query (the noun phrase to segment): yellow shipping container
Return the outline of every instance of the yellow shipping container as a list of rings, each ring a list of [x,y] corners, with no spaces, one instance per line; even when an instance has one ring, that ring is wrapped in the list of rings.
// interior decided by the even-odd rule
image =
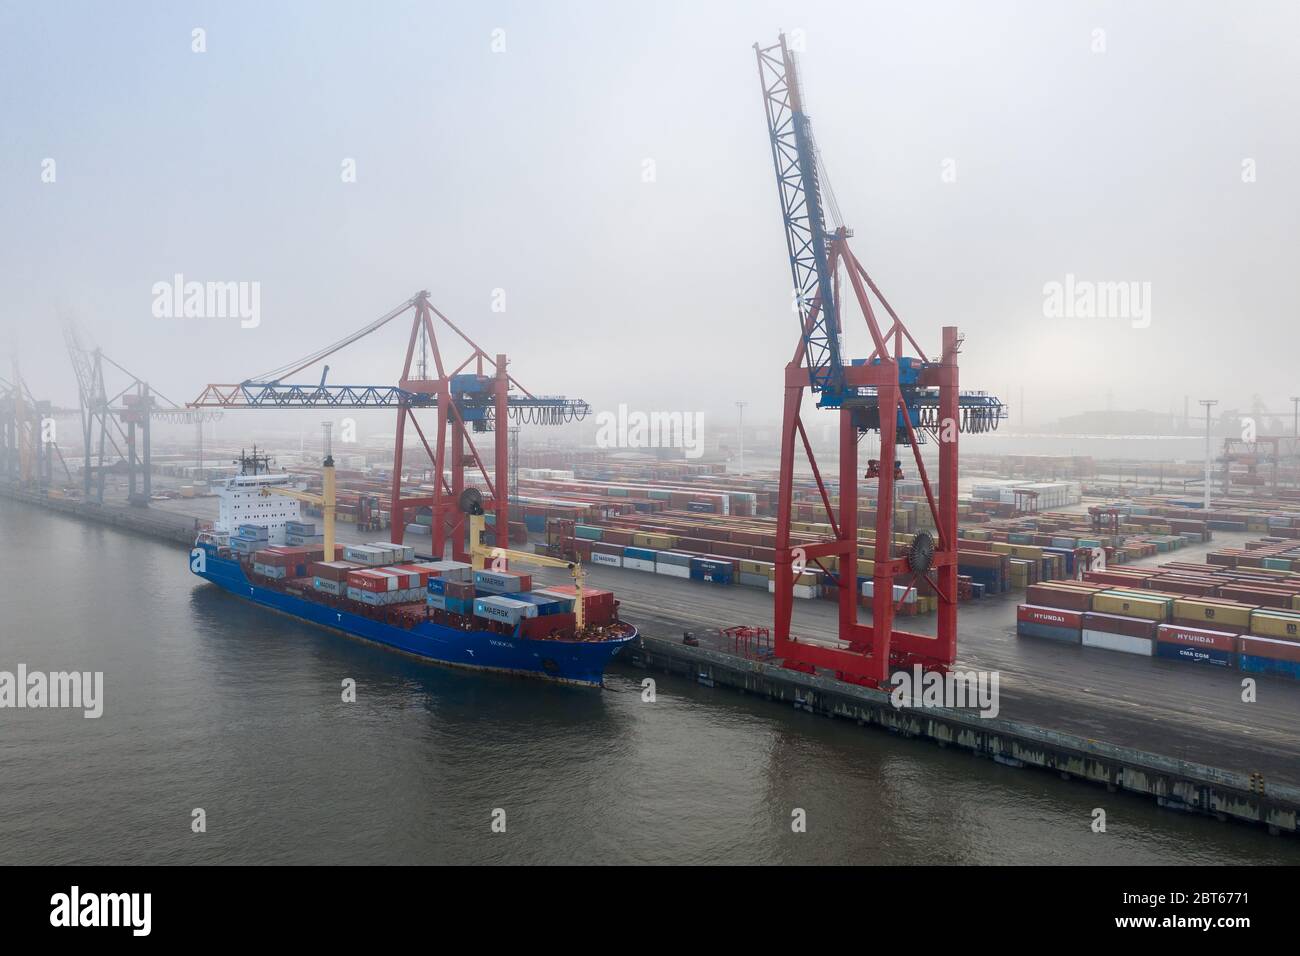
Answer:
[[[819,573],[812,571],[804,571],[793,581],[797,585],[803,585],[814,586],[821,584],[821,578]],[[776,569],[774,565],[756,573],[764,573],[769,580],[775,580]]]
[[[1100,592],[1092,597],[1091,608],[1094,612],[1112,614],[1164,622],[1169,619],[1169,601],[1154,598],[1146,598],[1128,594],[1117,595]]]
[[[1189,599],[1175,599],[1173,616],[1244,631],[1249,629],[1252,608],[1227,605],[1220,602]]]
[[[1259,609],[1250,614],[1250,632],[1253,634],[1287,640],[1295,640],[1300,637],[1300,614],[1292,614],[1286,611]]]

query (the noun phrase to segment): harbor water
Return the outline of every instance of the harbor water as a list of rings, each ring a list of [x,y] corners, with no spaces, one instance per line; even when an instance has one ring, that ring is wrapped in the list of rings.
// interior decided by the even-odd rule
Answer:
[[[1300,863],[1297,841],[1160,809],[1150,802],[804,713],[779,705],[617,665],[600,692],[442,669],[254,608],[189,574],[183,548],[0,499],[0,670],[103,672],[103,715],[91,720],[75,709],[0,709],[0,863],[902,863]],[[1093,831],[1096,809],[1105,810],[1106,832]],[[647,675],[657,680],[653,702],[642,689]],[[355,681],[355,702],[343,700],[347,681]]]

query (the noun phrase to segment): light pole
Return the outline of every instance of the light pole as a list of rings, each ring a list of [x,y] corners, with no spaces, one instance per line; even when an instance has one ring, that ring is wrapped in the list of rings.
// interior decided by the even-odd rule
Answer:
[[[743,422],[743,409],[749,403],[742,401],[736,401],[735,404],[738,409],[739,452],[739,473],[744,475],[744,445]]]
[[[1203,507],[1207,514],[1211,506],[1211,411],[1213,406],[1218,404],[1218,400],[1198,400],[1205,410],[1206,426],[1205,467],[1204,490],[1204,502]]]

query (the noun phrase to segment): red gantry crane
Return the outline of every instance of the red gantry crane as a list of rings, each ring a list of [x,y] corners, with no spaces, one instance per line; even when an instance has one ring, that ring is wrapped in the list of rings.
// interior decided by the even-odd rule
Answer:
[[[800,337],[785,373],[776,547],[774,654],[790,668],[812,672],[817,668],[833,670],[840,679],[875,686],[887,684],[892,667],[918,665],[943,670],[954,661],[956,648],[958,432],[993,430],[1006,413],[1000,401],[982,392],[959,392],[957,358],[962,341],[955,327],[943,327],[941,351],[931,360],[892,308],[848,246],[852,232],[840,224],[805,109],[794,60],[783,34],[776,45],[755,48],[800,323]],[[804,567],[823,569],[839,588],[839,642],[833,645],[792,635],[793,587]],[[796,550],[790,547],[795,446],[804,449],[832,529],[831,539]],[[922,530],[905,546],[895,546],[892,523],[895,482],[904,475],[897,447],[910,447],[938,537]],[[839,413],[839,510],[835,512],[800,416],[805,389],[818,397],[818,406]],[[901,579],[901,600],[924,578],[938,597],[937,637],[894,629],[895,583]],[[865,477],[878,481],[874,543],[859,544],[859,438],[866,432],[879,433],[880,456]],[[867,359],[844,360],[840,271],[847,276],[873,347]],[[873,557],[871,623],[858,622],[859,548]],[[938,488],[930,480],[919,448],[928,435],[939,442]],[[834,231],[827,230],[822,202],[824,191],[837,221]],[[891,322],[883,330],[870,296],[874,296]],[[830,575],[822,560],[838,558],[838,574]]]
[[[391,491],[391,541],[401,544],[408,514],[423,506],[432,509],[432,552],[441,557],[449,539],[456,560],[468,560],[466,519],[458,504],[465,487],[465,469],[477,468],[491,503],[498,543],[508,548],[509,510],[508,423],[554,425],[582,419],[590,411],[586,401],[530,394],[510,375],[505,354],[489,355],[429,302],[429,292],[423,290],[360,330],[299,360],[237,384],[210,384],[189,408],[319,408],[352,409],[395,408],[397,416]],[[325,365],[318,384],[287,384],[283,382],[409,312],[412,318],[403,365],[396,386],[326,384],[329,366]],[[404,450],[407,424],[416,432],[432,466],[434,493],[403,494]],[[435,329],[435,318],[471,348],[468,356],[454,368],[444,362]],[[494,469],[490,475],[472,436],[494,431]],[[417,417],[417,410],[436,413],[432,442]]]

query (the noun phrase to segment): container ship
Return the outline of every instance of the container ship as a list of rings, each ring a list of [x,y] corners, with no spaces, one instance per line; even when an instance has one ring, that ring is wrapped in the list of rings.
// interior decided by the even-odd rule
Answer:
[[[601,686],[606,665],[621,649],[638,638],[637,628],[620,620],[613,592],[585,587],[580,564],[546,556],[483,546],[484,521],[481,500],[472,488],[462,504],[469,516],[472,563],[446,560],[418,561],[412,547],[383,542],[335,546],[333,531],[333,461],[326,458],[322,496],[290,489],[285,475],[247,474],[232,477],[218,491],[221,511],[214,529],[200,533],[189,558],[192,573],[252,603],[438,664],[588,686]],[[575,580],[572,585],[533,588],[531,576],[508,568],[509,562],[566,568]],[[300,520],[298,501],[317,503],[325,514],[325,532],[317,536],[314,524]]]

